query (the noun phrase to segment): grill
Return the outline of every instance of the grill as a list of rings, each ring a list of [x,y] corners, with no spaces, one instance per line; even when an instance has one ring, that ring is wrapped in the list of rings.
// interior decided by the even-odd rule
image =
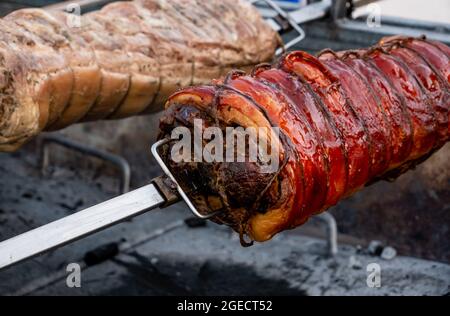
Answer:
[[[181,295],[199,294],[234,295],[329,295],[344,294],[373,295],[392,294],[441,295],[448,294],[450,283],[450,246],[448,242],[450,193],[448,188],[450,183],[450,146],[447,145],[426,162],[393,183],[378,183],[342,202],[330,211],[331,216],[316,220],[297,230],[284,233],[270,242],[245,249],[238,247],[238,236],[227,228],[188,217],[187,207],[180,203],[159,212],[144,215],[72,244],[0,272],[0,295],[86,295],[90,294]],[[124,191],[144,185],[161,173],[150,153],[150,145],[156,139],[158,115],[148,117],[137,117],[120,121],[88,123],[71,127],[61,132],[42,135],[15,154],[0,154],[0,240],[4,240],[115,196]],[[430,33],[445,34],[445,29],[408,23],[384,26],[384,30],[369,30],[356,20],[348,20],[337,10],[335,17],[329,16],[301,25],[308,36],[293,48],[313,52],[326,47],[338,49],[368,46],[397,27],[411,31],[416,28]],[[83,288],[71,288],[66,285],[67,264],[80,263],[83,270]],[[382,266],[383,287],[375,289],[368,287],[365,281],[367,275],[366,268],[371,262]],[[90,1],[87,8],[92,9],[108,1]],[[388,246],[397,250],[399,256],[389,256]],[[10,10],[19,7],[9,3],[0,8]],[[295,36],[288,32],[284,36],[288,42]],[[337,240],[333,233],[335,222],[339,232]],[[339,245],[337,254],[332,250],[337,241]],[[339,27],[332,28],[333,18]],[[38,6],[46,1],[35,1]]]

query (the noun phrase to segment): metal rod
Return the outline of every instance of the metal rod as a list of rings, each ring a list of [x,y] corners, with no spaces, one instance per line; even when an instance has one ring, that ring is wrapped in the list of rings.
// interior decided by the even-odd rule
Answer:
[[[318,220],[326,225],[326,229],[327,241],[328,252],[330,256],[335,256],[338,252],[337,228],[337,224],[335,219],[330,213],[326,212],[327,213],[322,213],[314,217],[317,221]]]
[[[22,234],[0,243],[0,269],[4,268],[64,245],[94,233],[158,207],[165,202],[163,198],[153,184],[150,184],[141,188],[87,209]]]
[[[43,175],[49,164],[50,154],[49,145],[53,143],[64,147],[71,150],[109,162],[117,166],[121,173],[121,183],[120,189],[122,194],[129,192],[131,179],[131,169],[127,160],[120,156],[104,151],[73,141],[61,136],[55,135],[44,135],[42,141],[41,168]]]
[[[251,0],[250,3],[254,5],[258,2],[262,1],[272,8],[277,14],[287,21],[292,28],[298,33],[298,36],[293,39],[284,45],[284,48],[281,48],[276,51],[276,55],[281,55],[286,50],[294,46],[304,39],[306,35],[304,31],[298,24],[296,20],[288,13],[281,8],[281,7],[271,0]]]
[[[161,228],[156,229],[148,235],[142,238],[134,240],[130,242],[127,241],[119,245],[119,249],[120,253],[127,253],[131,252],[138,247],[150,241],[158,238],[181,227],[183,227],[185,223],[183,220],[178,220],[169,224]],[[32,281],[11,294],[13,296],[25,296],[33,294],[34,292],[67,278],[67,273],[64,269],[56,272],[49,275],[45,275],[37,279]],[[84,270],[90,268],[83,260],[83,258],[80,258],[74,261],[80,263],[81,270],[86,271]]]
[[[332,0],[323,0],[321,1],[315,2],[306,6],[301,8],[301,9],[290,12],[289,13],[292,19],[295,23],[300,24],[318,20],[324,18],[329,12],[332,6]]]
[[[190,200],[173,175],[159,154],[158,149],[162,146],[172,141],[171,139],[162,139],[154,144],[151,148],[151,152],[163,171],[173,182],[176,186],[177,191],[181,197],[185,202],[188,206],[192,213],[197,217],[203,219],[209,219],[215,216],[219,212],[213,212],[215,213],[205,215],[200,213],[193,204]]]
[[[371,36],[375,35],[378,37],[400,34],[405,36],[418,37],[424,35],[429,39],[431,39],[442,42],[450,46],[449,24],[441,24],[441,27],[444,31],[440,33],[438,23],[429,24],[437,26],[437,30],[430,30],[430,28],[420,28],[425,27],[418,22],[416,23],[419,28],[413,27],[416,22],[414,20],[402,19],[398,18],[397,20],[398,24],[388,24],[387,21],[394,22],[392,18],[386,18],[382,17],[382,23],[380,27],[369,27],[365,21],[357,20],[344,19],[336,21],[337,33],[336,33],[339,39],[341,35],[338,32],[348,32],[349,36],[355,36],[354,34],[366,33]]]

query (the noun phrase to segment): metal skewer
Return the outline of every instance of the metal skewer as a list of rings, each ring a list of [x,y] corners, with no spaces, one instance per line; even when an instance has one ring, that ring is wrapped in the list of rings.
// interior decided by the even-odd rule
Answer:
[[[105,202],[30,231],[0,243],[0,269],[4,268],[66,244],[87,236],[121,222],[163,205],[166,201],[153,183]]]
[[[122,195],[74,214],[35,229],[0,243],[0,269],[7,267],[82,238],[157,208],[169,206],[182,198],[196,217],[204,219],[212,218],[216,213],[204,215],[198,212],[163,161],[158,152],[159,147],[169,143],[171,139],[164,139],[155,143],[150,150],[166,175],[155,179],[152,183],[134,191]]]

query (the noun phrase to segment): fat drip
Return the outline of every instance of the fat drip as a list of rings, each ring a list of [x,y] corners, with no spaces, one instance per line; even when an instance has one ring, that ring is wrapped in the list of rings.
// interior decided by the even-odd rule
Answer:
[[[276,144],[279,148],[279,169],[269,174],[263,173],[260,162],[174,162],[170,156],[173,142],[163,148],[163,157],[200,212],[207,214],[218,212],[212,220],[233,227],[241,236],[241,242],[245,247],[255,241],[266,241],[279,232],[296,227],[304,223],[312,216],[321,212],[369,184],[381,179],[392,180],[426,159],[448,141],[450,135],[449,124],[450,59],[447,46],[422,38],[393,37],[384,39],[377,45],[368,49],[339,52],[325,50],[316,57],[299,51],[286,54],[275,64],[257,66],[250,75],[239,72],[230,72],[227,77],[209,85],[184,89],[173,95],[167,103],[167,112],[161,120],[161,138],[170,137],[174,127],[193,128],[193,119],[203,119],[207,126],[218,126],[224,134],[227,127],[256,127],[279,128],[281,132]]]

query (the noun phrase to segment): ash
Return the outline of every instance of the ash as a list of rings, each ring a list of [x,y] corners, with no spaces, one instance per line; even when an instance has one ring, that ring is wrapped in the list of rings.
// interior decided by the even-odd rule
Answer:
[[[296,231],[282,234],[269,242],[249,248],[241,248],[236,235],[227,228],[210,223],[193,226],[187,207],[180,203],[168,209],[154,211],[85,239],[0,272],[0,295],[246,295],[448,295],[450,283],[450,265],[403,256],[384,259],[379,252],[371,252],[366,246],[355,247],[356,239],[342,235],[338,256],[328,257],[326,244],[314,223]],[[17,154],[0,154],[0,240],[5,239],[108,199],[118,194],[119,182],[114,170],[107,164],[84,157],[77,157],[56,148],[52,154],[52,165],[43,176],[39,166],[39,140]],[[81,288],[69,288],[66,283],[68,264],[76,262],[82,266]],[[381,268],[380,287],[369,287],[370,272],[366,267],[375,263]],[[153,165],[145,176],[133,183],[134,188],[158,173],[157,168]],[[63,156],[67,155],[78,162],[78,167],[67,160]]]

